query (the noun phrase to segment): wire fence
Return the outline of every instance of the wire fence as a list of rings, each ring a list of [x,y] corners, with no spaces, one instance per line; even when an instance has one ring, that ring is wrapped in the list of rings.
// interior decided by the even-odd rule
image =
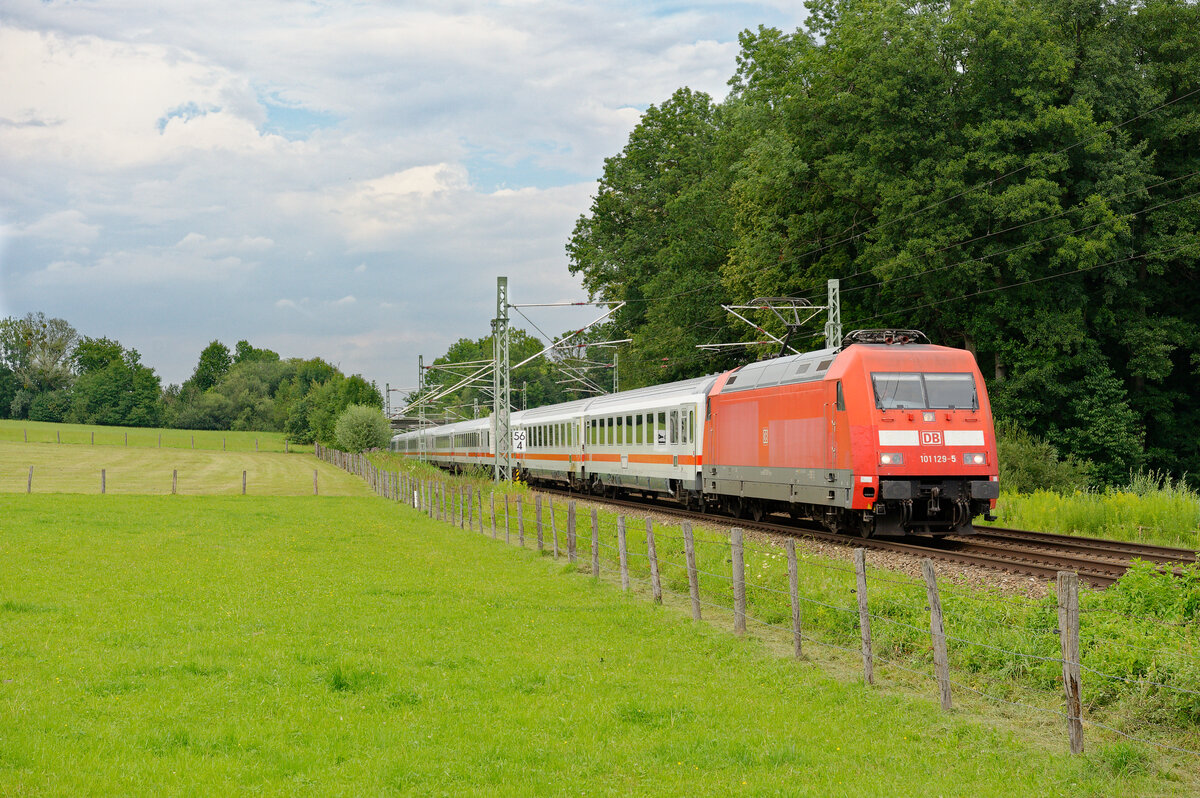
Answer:
[[[691,605],[694,619],[706,612],[733,621],[736,634],[746,634],[749,622],[760,636],[790,641],[798,657],[806,646],[816,646],[837,657],[861,656],[864,681],[873,683],[876,664],[938,685],[943,708],[950,710],[955,693],[1064,720],[1073,754],[1083,751],[1083,727],[1179,754],[1200,758],[1200,656],[1183,649],[1141,645],[1111,636],[1111,624],[1084,626],[1080,618],[1117,618],[1155,634],[1200,631],[1195,623],[1174,623],[1097,606],[1079,607],[1078,575],[1060,572],[1056,592],[1044,599],[1013,597],[938,583],[932,560],[923,561],[923,581],[866,568],[864,550],[857,549],[853,569],[797,555],[793,539],[786,542],[784,555],[776,545],[745,548],[741,530],[733,529],[728,537],[693,531],[687,522],[667,532],[650,520],[577,512],[576,502],[541,494],[514,496],[489,490],[486,502],[482,487],[421,475],[412,470],[383,471],[366,457],[317,446],[317,456],[363,478],[380,495],[441,520],[556,557],[564,557],[594,577],[620,578],[622,590]],[[1125,701],[1151,715],[1168,716],[1167,722],[1119,714]],[[1125,675],[1100,666],[1104,662],[1132,665]],[[1148,695],[1173,698],[1148,707],[1139,702]],[[1132,725],[1155,731],[1150,737],[1120,727]],[[1084,677],[1093,702],[1083,702]],[[1126,659],[1104,659],[1111,652],[1121,653]],[[775,566],[786,558],[786,573]]]

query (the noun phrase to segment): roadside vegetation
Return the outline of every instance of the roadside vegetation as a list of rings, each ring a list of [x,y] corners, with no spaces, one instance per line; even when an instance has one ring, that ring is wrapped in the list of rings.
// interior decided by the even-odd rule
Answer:
[[[1055,446],[1011,424],[997,424],[1000,483],[1003,491],[996,510],[997,524],[1017,528],[1200,549],[1200,493],[1183,478],[1175,479],[1165,473],[1150,471],[1131,471],[1122,483],[1098,487],[1094,482],[1094,463],[1068,455],[1062,457]]]

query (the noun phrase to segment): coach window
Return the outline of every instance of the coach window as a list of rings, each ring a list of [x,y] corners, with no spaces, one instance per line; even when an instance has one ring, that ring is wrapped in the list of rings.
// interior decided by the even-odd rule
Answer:
[[[680,443],[686,445],[689,441],[688,416],[688,411],[681,411],[681,428]]]
[[[625,417],[625,426],[626,430],[625,437],[625,444],[632,444],[634,441],[634,416],[630,415]]]
[[[689,440],[695,441],[695,411],[689,409],[688,414],[687,427]]]
[[[840,411],[846,410],[842,383],[840,380],[836,382],[836,409]]]
[[[666,439],[666,412],[659,412],[657,415],[657,423],[655,429],[655,442],[657,443],[659,430],[663,433],[662,438],[665,445]]]
[[[670,413],[670,421],[669,428],[670,444],[674,445],[678,443],[678,432],[679,426],[678,411],[672,410]]]

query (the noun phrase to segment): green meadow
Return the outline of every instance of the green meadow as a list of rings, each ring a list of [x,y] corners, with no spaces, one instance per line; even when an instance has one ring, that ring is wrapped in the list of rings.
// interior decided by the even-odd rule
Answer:
[[[286,444],[283,433],[271,432],[239,431],[189,430],[161,428],[102,426],[4,419],[0,421],[0,442],[54,443],[71,445],[122,446],[147,448],[190,449],[222,451],[298,452],[311,453],[313,449],[311,445]]]
[[[120,429],[57,424],[29,426],[29,443],[23,442],[23,426],[0,422],[0,493],[100,493],[102,469],[106,494],[171,494],[174,475],[177,471],[176,490],[181,495],[230,495],[242,493],[242,474],[245,470],[247,495],[313,495],[313,471],[317,471],[317,491],[322,495],[369,496],[369,489],[358,479],[307,454],[311,447],[285,454],[282,438],[275,434],[198,432],[195,450],[178,430],[131,430],[128,447]],[[164,447],[156,446],[159,432],[164,435]],[[228,437],[226,451],[221,449],[223,436]],[[182,442],[185,446],[172,448],[165,444]],[[259,436],[259,451],[255,451],[255,436]],[[96,432],[95,444],[91,443],[91,432]],[[34,469],[31,484],[28,469]]]
[[[1000,718],[941,713],[933,702],[834,678],[819,667],[775,656],[759,641],[739,638],[670,607],[657,607],[550,559],[427,519],[403,506],[373,497],[235,497],[0,494],[0,794],[264,794],[271,795],[454,794],[1039,795],[1186,794],[1194,784],[1172,780],[1143,763],[1127,769],[1101,748],[1077,758],[1064,755],[1059,734],[1050,742]]]

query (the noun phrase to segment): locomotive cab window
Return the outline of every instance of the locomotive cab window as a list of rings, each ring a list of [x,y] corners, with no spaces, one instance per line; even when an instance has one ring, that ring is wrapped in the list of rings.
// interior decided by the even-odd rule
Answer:
[[[846,409],[842,383],[840,380],[836,382],[836,409],[840,411],[845,411]]]
[[[978,398],[973,376],[968,373],[872,373],[872,379],[876,406],[881,409],[978,409]]]

